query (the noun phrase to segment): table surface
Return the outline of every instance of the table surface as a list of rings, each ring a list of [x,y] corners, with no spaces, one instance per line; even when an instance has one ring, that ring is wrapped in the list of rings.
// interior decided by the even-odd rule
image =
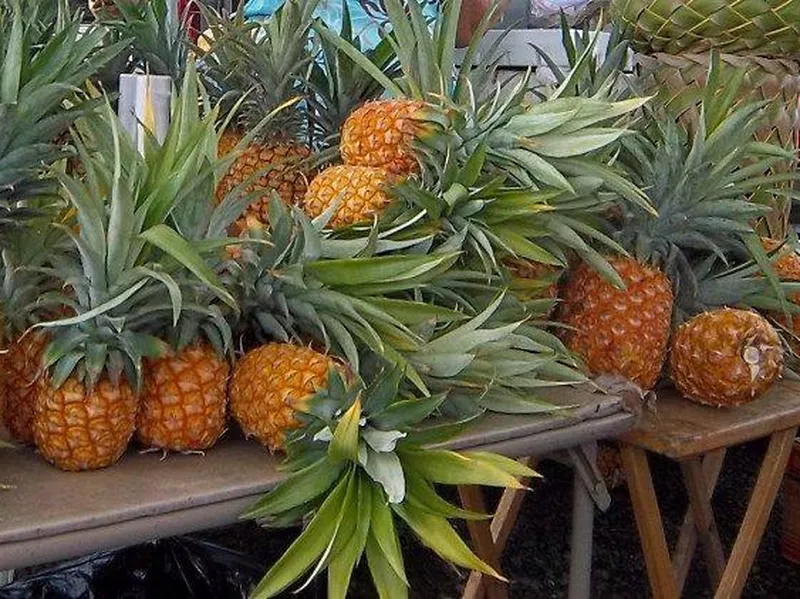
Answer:
[[[622,441],[678,460],[706,453],[721,448],[733,446],[767,436],[778,431],[800,426],[800,382],[784,380],[777,383],[764,395],[753,402],[730,408],[718,408],[702,405],[683,398],[672,387],[658,391],[654,410],[645,410],[636,427],[620,436]]]
[[[271,455],[258,444],[231,435],[203,456],[170,454],[164,460],[160,454],[128,452],[119,463],[105,470],[81,473],[64,473],[48,465],[32,449],[0,450],[0,484],[11,486],[0,494],[0,570],[43,563],[231,523],[256,499],[283,479],[277,468],[281,457]],[[612,437],[633,426],[634,415],[624,410],[619,397],[592,393],[586,389],[558,388],[544,393],[555,404],[579,406],[548,415],[512,415],[490,414],[463,435],[447,444],[450,448],[498,451],[510,456],[533,455],[552,452],[600,438]]]

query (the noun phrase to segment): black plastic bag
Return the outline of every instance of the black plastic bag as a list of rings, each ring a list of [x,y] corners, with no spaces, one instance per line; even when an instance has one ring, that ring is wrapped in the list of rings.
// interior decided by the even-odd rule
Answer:
[[[264,572],[264,566],[245,554],[211,543],[187,537],[178,537],[153,542],[113,552],[105,552],[61,564],[57,567],[45,570],[0,588],[0,599],[159,599],[163,597],[173,599],[245,599]]]

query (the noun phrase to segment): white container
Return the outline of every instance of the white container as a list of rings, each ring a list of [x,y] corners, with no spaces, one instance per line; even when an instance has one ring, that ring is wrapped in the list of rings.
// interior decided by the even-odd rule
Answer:
[[[120,94],[118,106],[118,113],[123,127],[130,135],[139,151],[143,153],[146,136],[146,130],[150,130],[161,144],[165,139],[170,119],[170,108],[172,88],[172,81],[170,77],[166,76],[135,74],[122,74],[120,78]]]

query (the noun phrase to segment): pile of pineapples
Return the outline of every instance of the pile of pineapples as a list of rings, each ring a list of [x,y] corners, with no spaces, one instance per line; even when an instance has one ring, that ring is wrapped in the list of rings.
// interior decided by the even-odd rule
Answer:
[[[598,64],[591,36],[564,37],[572,71],[554,71],[559,84],[530,102],[530,75],[497,85],[496,57],[476,51],[488,18],[459,62],[453,49],[460,1],[447,3],[440,21],[429,27],[416,4],[385,0],[393,30],[376,49],[362,53],[346,14],[341,32],[313,19],[316,2],[292,0],[262,24],[210,13],[201,46],[190,44],[180,23],[161,27],[164,0],[142,3],[115,3],[117,10],[84,32],[63,2],[55,19],[44,1],[28,12],[14,2],[0,2],[0,171],[3,353],[1,358],[3,419],[15,440],[34,445],[45,459],[66,471],[103,468],[120,459],[133,439],[142,450],[200,452],[210,449],[231,425],[287,458],[288,479],[246,515],[276,525],[308,517],[307,529],[254,591],[259,598],[278,594],[306,571],[328,570],[330,595],[344,597],[354,565],[365,554],[381,597],[408,592],[393,519],[399,518],[447,561],[498,576],[460,541],[447,519],[482,517],[447,503],[435,490],[437,483],[515,486],[532,471],[497,455],[428,449],[470,426],[486,412],[543,413],[554,408],[538,394],[543,387],[585,384],[595,375],[620,376],[647,390],[668,379],[687,397],[719,407],[756,399],[778,378],[800,335],[800,260],[794,252],[795,239],[760,239],[756,229],[771,209],[751,198],[781,194],[796,175],[771,169],[793,153],[752,138],[769,114],[765,103],[737,104],[735,86],[712,59],[697,122],[690,129],[618,84],[625,41],[614,40],[605,63]],[[148,66],[152,60],[175,79],[171,120],[164,142],[148,137],[141,154],[120,125],[110,100],[94,83],[111,64]]]

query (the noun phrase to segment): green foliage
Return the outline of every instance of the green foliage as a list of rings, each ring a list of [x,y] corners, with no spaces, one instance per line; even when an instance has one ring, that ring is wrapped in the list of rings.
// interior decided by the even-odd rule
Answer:
[[[307,527],[277,563],[268,572],[253,592],[253,597],[274,597],[310,570],[308,581],[328,569],[328,597],[345,598],[353,570],[365,554],[380,597],[408,597],[407,580],[394,521],[402,519],[423,543],[452,564],[500,577],[497,572],[478,558],[457,534],[448,520],[456,518],[480,519],[488,516],[462,509],[446,501],[437,493],[434,484],[475,484],[521,488],[518,478],[534,476],[534,472],[512,460],[491,454],[426,449],[413,439],[420,423],[436,409],[436,402],[401,394],[402,371],[395,369],[382,372],[368,385],[358,379],[348,386],[336,369],[330,371],[328,387],[310,401],[304,416],[306,427],[293,434],[287,448],[290,461],[296,455],[317,455],[315,462],[293,470],[288,479],[256,503],[244,516],[268,523],[285,520],[285,515],[310,518]]]

